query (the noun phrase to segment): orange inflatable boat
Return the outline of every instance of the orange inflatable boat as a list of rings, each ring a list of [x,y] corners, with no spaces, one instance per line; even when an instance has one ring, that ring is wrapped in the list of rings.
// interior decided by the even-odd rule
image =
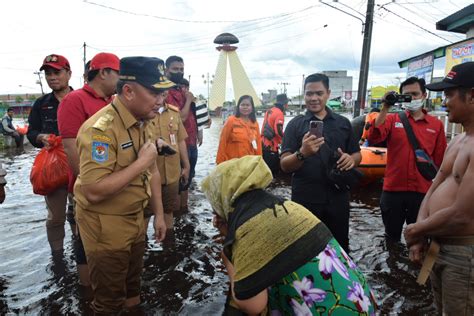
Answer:
[[[363,172],[364,176],[359,184],[366,185],[374,182],[383,178],[385,170],[387,158],[387,149],[382,147],[361,147],[361,151],[362,159],[358,169]]]

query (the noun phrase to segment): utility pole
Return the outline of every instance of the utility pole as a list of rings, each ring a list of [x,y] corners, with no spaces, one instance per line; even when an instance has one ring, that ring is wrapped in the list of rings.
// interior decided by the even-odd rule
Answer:
[[[366,20],[364,24],[364,36],[362,53],[361,60],[359,79],[358,92],[357,100],[354,106],[354,112],[353,116],[354,118],[360,115],[360,109],[365,105],[366,97],[367,86],[369,66],[371,42],[373,25],[373,20],[375,0],[368,0],[367,7]]]
[[[33,73],[39,76],[38,77],[37,84],[41,85],[40,86],[42,95],[44,95],[44,92],[42,84],[41,72],[38,71]]]
[[[86,61],[86,48],[87,46],[85,41],[83,44],[83,68],[85,71]]]

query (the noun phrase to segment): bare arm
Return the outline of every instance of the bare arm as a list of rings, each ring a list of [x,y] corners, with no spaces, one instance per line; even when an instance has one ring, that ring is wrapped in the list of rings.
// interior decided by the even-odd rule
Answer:
[[[180,116],[183,122],[187,120],[191,107],[191,105],[194,100],[195,99],[193,94],[189,91],[187,91],[186,94],[186,99],[184,107],[181,109],[180,110]]]
[[[243,300],[240,300],[235,297],[234,284],[234,278],[235,272],[233,264],[232,264],[222,251],[221,255],[224,264],[227,270],[231,285],[232,298],[241,310],[247,314],[252,315],[258,315],[264,310],[267,305],[268,301],[268,294],[266,289],[251,298]]]
[[[79,173],[79,154],[76,147],[76,139],[74,138],[65,138],[61,141],[63,142],[64,150],[67,156],[68,162],[69,165],[73,172],[74,176],[78,177],[77,176]]]
[[[90,203],[94,204],[98,203],[119,193],[135,178],[151,166],[155,161],[157,153],[156,146],[151,142],[147,142],[142,147],[138,155],[138,159],[122,170],[112,173],[98,181],[97,183],[82,185],[81,188],[86,198]]]

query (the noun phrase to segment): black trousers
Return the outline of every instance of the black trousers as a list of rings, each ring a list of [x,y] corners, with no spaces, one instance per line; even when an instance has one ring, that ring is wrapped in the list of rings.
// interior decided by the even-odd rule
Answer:
[[[383,221],[385,228],[385,233],[387,237],[395,241],[400,241],[404,223],[408,224],[415,223],[417,218],[419,209],[425,195],[425,194],[417,192],[397,192],[383,191],[380,200],[380,205]]]
[[[295,198],[293,201],[302,205],[309,210],[323,222],[329,229],[339,244],[343,247],[346,252],[349,252],[349,239],[348,234],[349,232],[350,196],[349,192],[341,192],[331,196],[328,203],[321,204],[319,203],[310,203],[302,201],[297,201]]]
[[[263,158],[265,162],[272,172],[273,175],[275,175],[279,172],[280,168],[280,158],[278,152],[275,152],[267,150],[263,150],[262,153]]]

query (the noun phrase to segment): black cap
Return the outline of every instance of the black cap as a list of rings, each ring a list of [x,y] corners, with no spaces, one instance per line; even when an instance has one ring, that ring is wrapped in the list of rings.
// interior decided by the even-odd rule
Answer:
[[[284,105],[288,103],[288,99],[286,94],[278,94],[276,97],[276,103],[279,104]]]
[[[174,86],[175,84],[167,79],[164,75],[164,61],[155,57],[147,57],[139,56],[137,57],[125,57],[120,60],[120,69],[119,76],[120,80],[136,82],[145,87],[158,92],[168,89]]]
[[[461,64],[455,65],[441,82],[434,83],[426,85],[426,89],[433,91],[440,91],[451,88],[459,87],[474,88],[474,62],[466,62]]]

